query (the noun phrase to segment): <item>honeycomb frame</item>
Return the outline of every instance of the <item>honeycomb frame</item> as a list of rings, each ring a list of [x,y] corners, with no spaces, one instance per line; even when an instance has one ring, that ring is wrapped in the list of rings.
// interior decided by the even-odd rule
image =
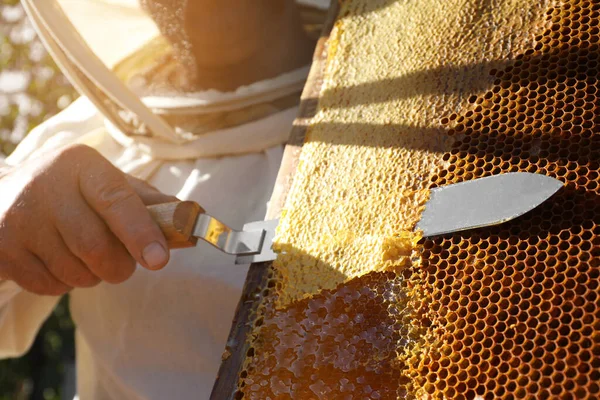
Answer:
[[[369,393],[361,393],[354,388],[347,394],[372,398],[536,398],[600,398],[600,236],[600,109],[597,105],[600,44],[600,5],[592,1],[564,1],[548,10],[546,30],[536,38],[536,45],[520,54],[505,67],[490,70],[494,82],[491,89],[469,99],[472,109],[445,117],[440,122],[455,141],[451,151],[443,155],[446,166],[433,177],[430,188],[500,173],[522,171],[546,174],[565,182],[565,187],[548,201],[530,213],[504,225],[422,241],[419,247],[420,263],[393,275],[378,272],[364,276],[291,306],[301,312],[312,304],[320,304],[354,286],[376,291],[388,281],[401,286],[404,309],[400,312],[395,305],[384,301],[371,305],[372,309],[389,311],[380,320],[372,319],[370,327],[390,317],[389,307],[396,308],[397,331],[390,335],[382,362],[393,370],[385,382],[373,384]],[[251,387],[264,384],[251,378],[253,370],[242,372],[237,398],[253,398]],[[276,348],[269,349],[269,340],[286,333],[265,329],[261,350],[275,355]],[[415,352],[394,352],[391,347],[406,341],[419,342]],[[264,287],[266,298],[277,286],[272,282]],[[252,349],[245,356],[251,362],[260,358]],[[283,322],[262,319],[258,325]],[[286,393],[281,392],[273,398],[286,398]]]

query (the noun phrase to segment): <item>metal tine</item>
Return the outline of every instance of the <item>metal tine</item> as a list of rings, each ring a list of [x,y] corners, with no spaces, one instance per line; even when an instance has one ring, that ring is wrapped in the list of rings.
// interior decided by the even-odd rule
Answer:
[[[235,230],[213,217],[207,214],[201,214],[198,218],[194,231],[194,236],[205,241],[226,253],[237,255],[251,255],[260,254],[265,235],[265,229],[250,231],[243,230],[241,231]]]

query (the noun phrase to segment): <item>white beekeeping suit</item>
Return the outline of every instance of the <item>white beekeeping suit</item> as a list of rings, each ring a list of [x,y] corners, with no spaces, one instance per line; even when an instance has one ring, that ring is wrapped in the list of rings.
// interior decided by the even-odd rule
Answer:
[[[147,180],[163,192],[199,202],[209,213],[238,228],[247,222],[263,219],[297,107],[279,99],[298,96],[308,72],[307,66],[266,81],[257,82],[228,93],[215,92],[175,93],[159,88],[149,92],[139,73],[148,55],[165,46],[154,23],[140,8],[135,0],[22,0],[29,14],[53,55],[72,80],[86,83],[88,87],[77,86],[84,95],[61,113],[34,129],[5,162],[9,168],[47,151],[73,143],[82,143],[95,148],[121,170]],[[76,289],[71,292],[71,311],[76,327],[78,396],[82,399],[207,399],[214,382],[234,312],[247,271],[247,266],[234,265],[234,258],[200,242],[196,248],[173,251],[170,262],[162,271],[152,272],[139,267],[130,280],[118,285],[102,284],[90,289]],[[117,92],[123,88],[107,78],[101,95],[94,97],[95,77],[83,79],[77,70],[65,65],[64,39],[70,31],[56,32],[62,25],[43,20],[57,11],[66,14],[89,48],[110,68],[142,103],[175,122],[172,130],[159,126],[149,135],[122,131],[122,125],[142,129],[157,122],[143,120],[130,124],[127,112],[115,111],[109,103],[123,94]],[[15,357],[27,351],[41,326],[60,298],[34,295],[22,290],[9,280],[0,283],[0,358]],[[328,2],[314,1],[308,2],[325,10]],[[79,71],[90,67],[79,64]]]

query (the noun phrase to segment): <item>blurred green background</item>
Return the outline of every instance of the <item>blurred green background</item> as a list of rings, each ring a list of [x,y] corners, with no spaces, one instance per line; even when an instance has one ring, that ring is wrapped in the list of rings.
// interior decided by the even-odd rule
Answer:
[[[77,94],[53,62],[37,37],[18,0],[0,0],[0,158],[7,156],[31,129],[64,108],[76,98]],[[68,389],[64,389],[65,378],[70,378],[74,360],[73,325],[68,310],[68,300],[65,296],[44,325],[30,351],[19,359],[0,360],[0,400],[60,400],[71,397]]]

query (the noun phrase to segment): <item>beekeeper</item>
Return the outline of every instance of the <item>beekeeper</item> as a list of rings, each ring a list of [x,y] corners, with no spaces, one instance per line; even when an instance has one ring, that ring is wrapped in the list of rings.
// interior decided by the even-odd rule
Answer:
[[[34,129],[0,168],[0,358],[17,357],[28,350],[38,330],[64,293],[70,293],[71,315],[76,325],[77,389],[80,399],[208,399],[248,268],[234,264],[234,258],[202,242],[195,248],[169,251],[163,236],[144,206],[178,199],[196,201],[209,213],[235,228],[264,216],[312,56],[314,40],[308,33],[328,3],[296,4],[291,0],[146,0],[139,4],[137,0],[23,0],[23,4],[50,53],[84,96],[56,116]]]

